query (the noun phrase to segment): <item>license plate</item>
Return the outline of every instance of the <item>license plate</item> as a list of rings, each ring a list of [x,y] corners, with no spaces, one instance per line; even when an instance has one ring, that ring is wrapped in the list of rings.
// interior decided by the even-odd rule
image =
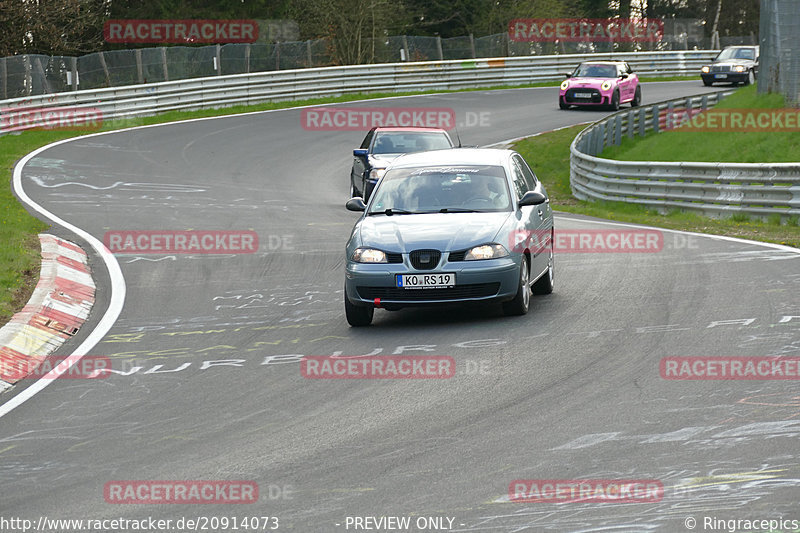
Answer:
[[[592,93],[580,93],[576,92],[573,96],[576,98],[590,98],[592,97]]]
[[[424,274],[396,275],[396,284],[397,288],[412,289],[451,288],[455,285],[455,273],[439,273],[437,274]]]
[[[717,79],[723,79],[727,78],[727,74],[716,74],[715,77]]]

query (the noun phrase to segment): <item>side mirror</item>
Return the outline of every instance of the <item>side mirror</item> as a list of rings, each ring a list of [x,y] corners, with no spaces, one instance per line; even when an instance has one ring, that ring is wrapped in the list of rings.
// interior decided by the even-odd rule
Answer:
[[[629,74],[624,72],[620,74],[620,78],[625,79],[629,77]]]
[[[361,212],[365,211],[366,207],[365,203],[361,197],[354,197],[347,201],[345,206],[347,210],[352,211]]]
[[[366,149],[354,149],[352,154],[356,157],[366,158],[368,154],[368,150]]]
[[[547,197],[543,194],[539,192],[535,191],[527,191],[523,196],[518,203],[521,208],[523,206],[540,205],[547,201]]]
[[[571,78],[572,76],[572,74],[570,73],[564,73],[565,78]]]

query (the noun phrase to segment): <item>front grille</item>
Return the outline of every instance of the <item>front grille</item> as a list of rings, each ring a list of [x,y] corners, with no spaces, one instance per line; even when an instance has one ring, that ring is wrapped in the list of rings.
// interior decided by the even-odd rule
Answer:
[[[712,66],[711,68],[711,72],[728,72],[732,71],[730,65],[724,65],[720,66]]]
[[[389,263],[395,264],[399,264],[403,262],[402,255],[401,253],[386,253],[387,261]]]
[[[585,103],[589,102],[594,103],[598,103],[602,102],[602,97],[599,91],[595,89],[589,88],[570,88],[565,94],[565,98],[568,103]],[[590,93],[592,94],[591,98],[575,98],[574,94],[577,92],[580,93]]]
[[[377,287],[357,286],[357,292],[361,298],[371,300],[378,298],[382,300],[407,302],[431,300],[454,300],[489,297],[497,294],[500,287],[500,282],[463,285],[442,289],[407,289],[392,287]]]
[[[437,250],[415,250],[410,253],[410,260],[413,267],[418,270],[434,270],[439,263],[441,256],[441,252]]]

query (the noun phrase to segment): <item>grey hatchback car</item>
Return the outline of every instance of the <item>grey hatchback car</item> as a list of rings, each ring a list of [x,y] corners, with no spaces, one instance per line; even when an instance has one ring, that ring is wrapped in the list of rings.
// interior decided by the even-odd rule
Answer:
[[[553,291],[553,216],[545,188],[519,154],[511,150],[459,148],[403,155],[389,166],[366,206],[361,198],[351,198],[345,206],[352,211],[363,211],[346,245],[345,312],[350,326],[365,326],[371,324],[375,308],[393,310],[405,307],[463,303],[501,303],[507,315],[522,315],[528,311],[531,293],[547,294]]]

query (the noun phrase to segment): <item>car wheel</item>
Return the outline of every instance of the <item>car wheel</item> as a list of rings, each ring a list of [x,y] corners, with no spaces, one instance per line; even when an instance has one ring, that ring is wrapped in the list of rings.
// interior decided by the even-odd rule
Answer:
[[[748,86],[753,84],[755,81],[755,76],[753,70],[749,70],[748,72],[748,76],[745,82],[744,81],[744,85]]]
[[[362,327],[370,325],[372,321],[374,313],[374,307],[358,306],[351,303],[347,296],[345,290],[345,297],[344,295],[346,317],[349,324],[354,327]]]
[[[703,80],[704,85],[708,87],[712,86],[713,85],[713,81],[711,81]]]
[[[563,100],[559,98],[559,105],[560,109],[564,110],[569,109],[570,106],[563,101]]]
[[[637,86],[633,100],[631,102],[631,107],[638,107],[641,103],[641,97],[642,99],[641,91],[641,87],[637,85]]]
[[[615,91],[612,96],[610,106],[611,110],[615,111],[619,110],[620,106],[620,95],[618,91]]]
[[[554,263],[553,242],[551,238],[550,253],[549,251],[548,271],[533,284],[532,289],[533,294],[539,295],[552,294],[554,287]]]
[[[520,269],[520,274],[518,290],[513,300],[503,303],[503,309],[504,313],[509,316],[518,316],[526,314],[529,308],[531,293],[529,283],[529,273],[527,256],[523,255],[523,259]]]

